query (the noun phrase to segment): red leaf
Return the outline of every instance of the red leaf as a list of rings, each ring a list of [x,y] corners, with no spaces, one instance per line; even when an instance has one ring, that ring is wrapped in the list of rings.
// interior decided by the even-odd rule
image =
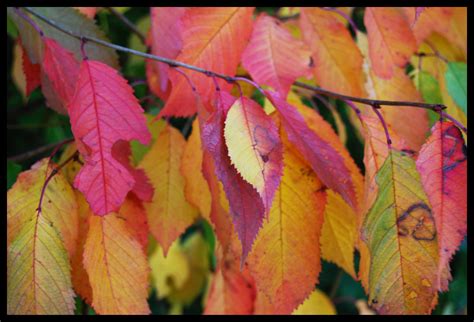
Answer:
[[[112,150],[112,156],[119,162],[131,173],[135,180],[135,184],[132,191],[140,200],[145,201],[151,201],[153,196],[154,191],[153,187],[150,182],[143,169],[136,169],[132,167],[130,159],[131,153],[130,143],[123,140],[119,140],[113,145]]]
[[[345,165],[342,157],[329,143],[325,141],[310,129],[296,108],[287,103],[278,93],[270,91],[265,91],[266,95],[282,116],[282,122],[290,140],[309,163],[323,183],[340,194],[344,199],[353,209],[357,209],[357,200],[353,184],[351,178],[351,173]]]
[[[30,60],[24,49],[21,45],[21,41],[19,43],[22,50],[22,60],[23,64],[22,65],[26,80],[26,96],[29,96],[33,90],[39,86],[41,82],[41,72],[39,64],[33,64]]]
[[[129,141],[136,138],[143,144],[147,144],[151,137],[146,126],[146,121],[143,112],[126,80],[119,76],[116,70],[98,61],[84,60],[81,65],[75,92],[68,109],[71,121],[72,130],[80,152],[84,156],[85,163],[75,178],[74,186],[84,194],[94,213],[101,216],[113,211],[117,211],[124,200],[126,195],[135,185],[133,174],[112,156],[112,147],[119,140]]]
[[[59,97],[62,106],[66,108],[74,94],[74,92],[80,65],[71,52],[64,48],[57,42],[50,38],[45,37],[43,41],[44,45],[43,70],[46,74],[54,90],[54,95]]]
[[[229,109],[235,101],[236,98],[225,92],[218,92],[218,97],[216,106],[214,111],[207,120],[200,120],[201,127],[201,138],[203,146],[211,155],[214,161],[216,175],[222,183],[229,203],[231,216],[235,227],[242,244],[242,253],[241,264],[245,261],[263,221],[264,213],[264,205],[257,191],[249,183],[244,180],[231,163],[226,145],[224,139],[224,120]],[[204,113],[199,113],[200,116]]]
[[[203,7],[187,9],[183,17],[183,31],[182,36],[183,48],[176,60],[219,73],[230,75],[235,75],[243,51],[250,36],[252,25],[252,15],[254,8],[244,7]],[[164,107],[157,116],[176,116],[181,117],[190,116],[197,112],[196,96],[186,78],[176,71],[170,69],[170,77],[172,84],[172,91]],[[187,74],[196,87],[204,102],[209,101],[212,97],[213,90],[215,86],[212,78],[198,72],[183,69],[182,71]],[[221,81],[220,87],[224,90],[230,89],[232,85]]]
[[[311,70],[310,65],[311,59],[309,49],[306,49],[303,43],[292,36],[289,31],[282,27],[278,20],[265,14],[261,14],[255,23],[253,32],[249,43],[242,56],[242,64],[256,82],[271,86],[284,97],[286,97],[291,86],[296,79],[301,76],[311,76]]]
[[[444,121],[435,123],[431,131],[431,135],[421,149],[416,163],[425,190],[428,196],[432,209],[436,225],[440,260],[439,267],[439,275],[441,280],[440,290],[447,290],[448,282],[442,272],[448,266],[449,262],[461,243],[467,232],[467,153],[461,132],[453,123]]]
[[[181,7],[159,7],[161,8],[151,7],[151,29],[150,38],[152,54],[170,59],[174,59],[179,53],[182,47],[181,30],[181,18],[186,9]],[[158,72],[159,84],[161,92],[166,92],[168,85],[168,75],[169,65],[155,61],[151,62],[151,63]]]

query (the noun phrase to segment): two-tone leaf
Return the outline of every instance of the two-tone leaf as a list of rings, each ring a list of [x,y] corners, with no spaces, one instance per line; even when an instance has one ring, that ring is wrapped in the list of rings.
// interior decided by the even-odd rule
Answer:
[[[363,226],[363,238],[367,243],[370,253],[369,292],[369,302],[380,314],[429,314],[437,302],[438,270],[439,257],[438,252],[437,232],[432,209],[425,193],[414,161],[410,156],[392,149],[378,173],[376,179],[379,189],[377,198],[365,219]]]
[[[20,174],[16,182],[8,192],[7,216],[8,220],[7,281],[7,314],[74,314],[74,295],[71,282],[71,269],[69,259],[74,253],[76,249],[75,241],[77,234],[77,206],[74,194],[69,184],[60,173],[53,176],[46,188],[41,206],[41,212],[37,210],[45,179],[51,172],[52,168],[48,166],[48,159],[43,159],[35,164],[31,169]]]
[[[224,131],[225,141],[231,161],[241,176],[256,189],[262,198],[267,214],[271,207],[274,194],[279,185],[282,172],[283,163],[282,158],[282,147],[277,128],[270,116],[266,115],[262,108],[253,100],[243,97],[236,100],[230,108],[225,121]]]

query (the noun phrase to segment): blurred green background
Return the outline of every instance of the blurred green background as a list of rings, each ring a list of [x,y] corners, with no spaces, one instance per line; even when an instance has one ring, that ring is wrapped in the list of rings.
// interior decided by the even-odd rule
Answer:
[[[24,153],[71,138],[72,136],[68,117],[59,114],[47,107],[40,89],[36,89],[26,101],[12,80],[13,52],[17,34],[14,24],[7,20],[7,173],[7,189],[14,183],[19,172],[29,169],[31,165],[41,158],[48,156],[53,148],[28,158],[24,158]],[[359,314],[354,301],[367,298],[360,284],[334,264],[323,261],[323,268],[319,278],[318,288],[331,297],[338,314]],[[465,314],[467,305],[467,246],[465,240],[450,265],[453,277],[448,292],[440,294],[439,303],[432,314]],[[148,113],[155,114],[163,104],[158,98],[151,96],[145,85],[141,83],[145,78],[145,67],[143,58],[118,52],[122,73],[134,86],[136,96],[142,100],[142,105]],[[139,50],[146,51],[145,47],[137,36],[133,35],[126,26],[106,10],[100,10],[95,18],[96,22],[113,43]],[[348,138],[346,146],[356,162],[363,169],[363,143],[355,133],[355,127],[349,122],[348,109],[343,103],[330,100],[347,129]],[[124,15],[146,33],[149,27],[149,9],[144,7],[125,9]],[[209,224],[203,220],[189,228],[181,238],[181,243],[185,243],[187,237],[200,233],[209,245],[214,250],[214,237]],[[170,314],[171,305],[167,298],[158,300],[153,291],[148,301],[153,314]],[[317,99],[306,104],[318,109],[322,116],[337,130],[333,113]],[[182,313],[187,314],[200,314],[203,310],[202,303],[205,290],[204,288],[191,304],[184,307]],[[94,314],[94,310],[78,297],[76,314]],[[365,30],[362,21],[364,9],[360,7],[353,9],[352,17],[360,29]],[[171,119],[172,124],[180,130],[188,123],[183,119]],[[265,8],[257,8],[257,12],[265,12],[274,16],[278,8]],[[209,259],[211,270],[215,268],[215,259],[212,254]],[[255,93],[255,100],[263,103],[262,97]],[[358,267],[358,254],[356,254],[356,267]],[[407,71],[411,70],[413,66],[408,66]]]

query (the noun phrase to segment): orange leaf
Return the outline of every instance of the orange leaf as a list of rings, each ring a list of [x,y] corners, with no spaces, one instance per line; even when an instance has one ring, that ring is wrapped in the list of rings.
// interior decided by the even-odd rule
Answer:
[[[317,8],[302,8],[300,22],[303,34],[303,38],[310,48],[312,52],[314,60],[314,70],[315,76],[319,84],[326,89],[339,92],[347,95],[362,96],[364,80],[362,74],[362,56],[347,28],[329,11]]]
[[[98,314],[149,314],[150,312],[147,301],[147,296],[149,269],[145,254],[141,246],[127,227],[125,221],[119,218],[115,212],[107,216],[102,217],[96,216],[90,216],[89,229],[84,247],[84,266],[88,274],[93,296],[92,306]]]
[[[364,22],[367,29],[369,48],[369,54],[374,73],[379,77],[385,79],[391,78],[394,74],[394,66],[404,67],[416,49],[416,42],[408,23],[405,19],[401,11],[395,8],[381,7],[368,7],[365,9]]]
[[[75,251],[75,240],[77,236],[77,206],[74,194],[68,182],[58,173],[52,177],[45,191],[40,211],[37,209],[45,180],[52,170],[48,165],[48,159],[46,158],[34,164],[30,170],[21,173],[18,177],[16,182],[8,192],[7,219],[8,224],[7,231],[7,310],[8,314],[74,314],[74,294],[72,288],[69,258]]]
[[[387,123],[391,125],[394,132],[405,139],[410,149],[418,151],[425,140],[429,128],[427,110],[410,106],[389,106],[382,109],[382,113]],[[403,101],[422,102],[421,96],[414,85],[412,81],[405,73],[403,69],[399,68],[395,68],[392,78],[385,80],[378,77],[371,71],[370,76],[373,83],[377,99]],[[373,113],[371,110],[366,111]]]
[[[183,49],[175,60],[200,67],[211,71],[228,75],[234,75],[251,32],[253,8],[245,7],[205,7],[187,9],[183,17]],[[170,77],[172,84],[172,91],[164,107],[159,113],[159,117],[166,116],[190,116],[197,112],[196,99],[190,85],[184,76],[175,71],[171,70]],[[212,91],[215,87],[212,78],[197,72],[186,70],[182,70],[191,78],[203,100],[206,101],[211,98]],[[220,85],[223,90],[229,90],[232,85],[225,83]]]
[[[165,255],[174,240],[182,234],[186,228],[193,223],[198,214],[196,210],[185,200],[184,189],[185,181],[180,171],[180,164],[185,145],[185,140],[181,133],[168,124],[161,132],[149,151],[140,162],[139,167],[143,169],[150,180],[155,190],[153,198],[151,202],[145,204],[150,231],[163,248]]]
[[[192,132],[186,143],[181,161],[180,171],[185,180],[185,195],[188,202],[198,209],[204,218],[208,218],[211,210],[211,196],[208,185],[203,175],[202,171],[203,153],[201,145],[200,130],[199,120],[196,118],[193,123],[192,128]]]
[[[281,26],[277,19],[262,13],[256,21],[250,41],[242,56],[242,64],[248,71],[254,80],[258,83],[268,85],[274,88],[282,97],[286,97],[291,86],[298,77],[310,75],[312,64],[312,59],[309,51],[301,41],[293,37],[288,30]]]
[[[308,297],[318,280],[318,276],[321,269],[319,239],[323,222],[323,213],[326,200],[325,188],[315,174],[308,163],[304,160],[296,149],[289,143],[286,136],[283,140],[284,150],[284,171],[280,186],[275,195],[275,199],[269,215],[269,219],[263,225],[258,234],[248,260],[250,269],[259,291],[267,295],[274,306],[274,313],[281,314],[289,314]]]

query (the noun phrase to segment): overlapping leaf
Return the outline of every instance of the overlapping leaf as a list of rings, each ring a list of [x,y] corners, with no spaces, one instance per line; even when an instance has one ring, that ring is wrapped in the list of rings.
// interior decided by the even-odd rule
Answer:
[[[77,189],[83,192],[94,213],[98,215],[105,215],[110,212],[118,210],[126,195],[135,186],[135,180],[132,174],[119,162],[112,155],[113,145],[120,140],[128,141],[136,139],[145,145],[150,139],[150,134],[147,129],[143,111],[133,94],[132,89],[122,77],[118,75],[117,71],[106,65],[97,61],[84,60],[81,65],[74,96],[68,108],[71,121],[71,127],[79,150],[86,163],[76,177],[74,184]]]
[[[274,313],[283,314],[290,314],[310,294],[318,280],[318,276],[321,269],[319,239],[323,222],[323,214],[326,201],[326,195],[324,186],[314,173],[311,167],[301,156],[297,150],[287,139],[283,137],[284,151],[284,171],[280,186],[275,195],[275,199],[269,215],[269,221],[264,223],[255,241],[252,251],[249,256],[249,267],[254,278],[258,289],[268,297],[274,307]]]
[[[145,254],[140,244],[126,226],[126,222],[114,212],[108,216],[90,216],[87,237],[84,247],[84,267],[87,272],[92,290],[92,305],[97,313],[102,314],[149,314],[150,310],[147,301],[147,295],[149,269]]]
[[[150,39],[152,54],[171,59],[175,59],[181,50],[183,45],[181,37],[182,30],[181,19],[186,9],[181,7],[152,7],[150,11],[151,20]],[[166,92],[168,89],[169,79],[168,75],[169,65],[155,61],[149,63],[158,71],[157,75],[159,79],[158,82],[161,92]]]
[[[350,206],[356,209],[358,204],[353,181],[352,183],[351,174],[345,163],[344,159],[332,145],[309,128],[301,114],[291,105],[281,98],[279,94],[271,91],[265,91],[267,96],[278,111],[282,117],[281,121],[289,139],[298,150],[309,163],[319,178],[325,185],[339,193]]]
[[[379,77],[385,79],[391,78],[394,74],[394,70],[395,66],[404,67],[416,49],[416,41],[406,20],[401,11],[395,8],[381,7],[368,7],[365,9],[364,22],[367,30],[369,49],[369,54],[374,73]]]
[[[197,210],[188,203],[185,198],[184,189],[185,182],[180,170],[181,160],[185,145],[185,140],[181,133],[168,124],[160,133],[150,150],[140,162],[139,167],[144,170],[155,190],[153,198],[150,202],[145,204],[150,231],[163,248],[166,254],[173,241],[183,233],[185,229],[193,223],[198,214]]]
[[[43,159],[34,165],[31,170],[21,173],[13,187],[8,192],[8,204],[7,208],[8,224],[7,278],[7,297],[8,301],[7,310],[8,314],[74,314],[74,294],[72,290],[69,258],[75,251],[77,231],[77,206],[74,194],[69,184],[60,174],[56,174],[49,183],[45,191],[41,211],[37,210],[45,177],[50,174],[52,169],[48,167],[48,159]]]
[[[253,32],[248,45],[242,55],[242,64],[252,77],[257,83],[271,86],[285,98],[294,81],[299,77],[307,75],[311,72],[312,62],[309,51],[300,40],[298,40],[291,35],[289,31],[284,28],[278,20],[265,14],[261,14],[254,24]]]
[[[41,73],[40,64],[33,64],[30,60],[28,56],[23,48],[20,44],[22,42],[18,41],[22,51],[22,65],[25,76],[26,82],[26,88],[25,93],[28,97],[34,89],[40,85],[41,81],[40,77]]]
[[[422,183],[430,201],[436,226],[440,261],[439,266],[439,272],[441,283],[439,287],[443,290],[447,290],[447,281],[443,279],[441,272],[445,269],[454,254],[459,247],[467,231],[467,160],[466,149],[462,135],[459,129],[452,122],[436,122],[431,131],[431,135],[421,149],[416,164],[421,176]]]
[[[250,36],[252,25],[252,16],[253,8],[247,7],[205,7],[188,9],[183,16],[183,31],[182,36],[183,48],[176,60],[219,73],[230,75],[234,75],[241,58],[242,53]],[[196,96],[186,78],[175,71],[171,71],[170,76],[172,84],[172,90],[164,108],[160,112],[159,116],[189,116],[197,112]],[[212,79],[202,74],[185,70],[196,87],[198,92],[205,102],[211,98],[212,90],[215,86]],[[224,83],[220,85],[225,90],[230,89],[230,84]]]
[[[272,120],[257,103],[252,100],[242,97],[234,102],[230,108],[225,121],[224,131],[225,141],[231,162],[246,181],[250,183],[259,193],[263,201],[267,214],[271,207],[274,194],[279,185],[283,167],[282,156],[282,147],[277,128]]]
[[[377,174],[376,179],[379,189],[377,198],[365,219],[363,227],[363,237],[367,242],[370,253],[369,294],[369,302],[381,314],[429,314],[437,301],[438,246],[436,228],[434,218],[413,159],[408,155],[392,150]]]
[[[362,75],[362,56],[345,25],[338,20],[334,13],[318,8],[302,8],[300,22],[303,38],[310,48],[314,59],[314,71],[317,81],[322,87],[348,95],[362,96],[364,81]]]
[[[447,70],[445,75],[445,79],[447,87],[449,93],[453,98],[456,103],[460,106],[465,114],[467,114],[467,64],[460,62],[450,62],[447,66]]]
[[[265,210],[262,200],[257,191],[252,185],[245,181],[232,164],[228,152],[224,139],[224,121],[228,111],[236,99],[226,92],[218,92],[217,99],[207,119],[204,119],[204,110],[198,114],[203,118],[201,133],[201,140],[204,148],[211,156],[214,163],[215,174],[222,184],[229,203],[229,208],[233,223],[242,244],[242,254],[241,261],[244,262],[252,246],[252,244],[262,224]],[[213,200],[218,195],[213,193]]]

